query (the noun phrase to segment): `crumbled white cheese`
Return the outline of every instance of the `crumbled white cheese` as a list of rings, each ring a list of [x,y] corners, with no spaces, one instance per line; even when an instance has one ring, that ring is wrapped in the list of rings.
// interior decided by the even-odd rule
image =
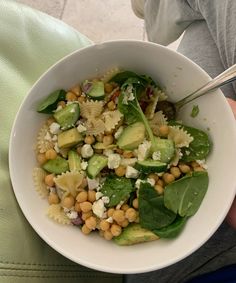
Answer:
[[[58,146],[58,143],[55,143],[54,148],[54,149],[58,154],[60,151],[60,150]]]
[[[44,137],[44,140],[51,141],[52,140],[51,136],[49,132],[48,131]]]
[[[141,184],[141,183],[145,182],[143,180],[139,179],[137,179],[135,183],[135,188],[139,189]]]
[[[126,178],[137,178],[139,174],[139,171],[134,168],[130,166],[127,166],[126,171],[126,176],[125,174]]]
[[[160,160],[161,158],[161,152],[159,151],[155,151],[157,152],[153,152],[152,157],[153,160]]]
[[[122,103],[127,105],[128,103],[128,101],[133,101],[135,98],[133,91],[133,87],[132,84],[131,84],[127,86],[124,96]]]
[[[110,201],[109,197],[107,196],[103,196],[102,199],[104,203],[104,204],[108,204]]]
[[[60,131],[60,125],[58,124],[59,123],[53,122],[49,127],[50,132],[55,135],[59,133]]]
[[[109,155],[113,154],[113,150],[109,149],[104,149],[103,151],[103,155],[107,156],[108,158],[109,156]]]
[[[63,109],[64,108],[60,105],[59,104],[54,112],[57,112]]]
[[[120,126],[117,131],[116,131],[114,135],[115,139],[118,139],[123,131],[124,127],[123,129],[123,126]]]
[[[127,166],[134,166],[137,161],[137,158],[122,158],[120,164],[121,165],[126,167]]]
[[[96,192],[96,195],[95,193],[96,200],[97,200],[103,197],[103,194],[100,192]]]
[[[102,199],[98,199],[100,200],[95,201],[92,206],[92,210],[94,214],[100,218],[102,218],[106,209],[104,205],[104,203]]]
[[[147,158],[148,155],[151,147],[151,142],[150,142],[146,140],[138,146],[137,155],[139,161],[142,161]]]
[[[119,210],[124,203],[124,201],[120,201],[119,204],[116,205],[116,209]]]
[[[53,135],[52,140],[53,141],[57,141],[58,139],[57,135]]]
[[[155,184],[155,180],[152,178],[147,178],[147,182],[152,186],[156,185]]]
[[[82,133],[86,131],[87,129],[84,125],[80,124],[77,126],[77,128],[78,132]]]
[[[109,223],[113,223],[113,219],[114,218],[110,217],[105,220]]]
[[[110,169],[114,169],[118,167],[119,167],[121,160],[121,158],[119,154],[117,154],[113,153],[113,154],[108,155],[108,168]]]
[[[86,170],[87,166],[88,166],[88,162],[86,161],[82,161],[81,164],[81,168],[82,170]]]
[[[95,178],[97,179],[91,179],[87,177],[87,181],[89,190],[92,190],[98,188],[100,183],[99,179]]]
[[[70,211],[66,213],[67,217],[70,219],[76,219],[78,216],[78,212],[74,211],[75,210],[70,210]]]
[[[84,144],[81,149],[81,154],[83,158],[88,158],[92,156],[94,152],[92,146],[89,144]]]
[[[196,160],[197,163],[203,168],[207,170],[208,168],[207,164],[204,162],[206,162],[204,158],[203,160]]]

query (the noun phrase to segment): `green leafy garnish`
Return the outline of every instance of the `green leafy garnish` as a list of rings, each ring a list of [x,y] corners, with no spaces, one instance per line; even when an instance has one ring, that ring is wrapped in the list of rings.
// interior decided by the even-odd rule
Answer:
[[[173,212],[164,206],[164,200],[163,196],[158,196],[158,194],[155,190],[150,184],[145,182],[140,185],[138,201],[139,201],[139,209],[140,223],[142,228],[153,230],[165,227],[169,225],[174,221],[176,217],[176,213]]]
[[[208,184],[209,180],[207,172],[193,172],[192,175],[188,175],[166,186],[164,192],[164,203],[167,208],[183,217],[186,216],[191,216],[195,214],[199,208],[208,188]]]
[[[194,105],[191,112],[191,117],[195,118],[198,114],[199,113],[199,109],[198,105]]]
[[[66,91],[62,90],[57,90],[52,93],[38,105],[37,110],[37,112],[41,113],[52,114],[55,109],[56,111],[57,105],[57,103],[60,101],[65,100]]]
[[[109,202],[106,206],[111,207],[118,205],[121,201],[125,201],[130,197],[130,193],[135,190],[131,180],[124,177],[116,177],[112,175],[108,175],[100,191],[105,196],[109,197]]]
[[[182,217],[178,215],[174,221],[174,222],[167,226],[160,229],[154,229],[153,232],[158,236],[161,238],[173,238],[177,237],[184,227],[187,221],[187,217]]]

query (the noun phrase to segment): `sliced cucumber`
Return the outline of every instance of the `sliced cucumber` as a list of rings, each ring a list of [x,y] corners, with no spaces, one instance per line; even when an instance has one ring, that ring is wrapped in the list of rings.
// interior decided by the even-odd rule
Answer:
[[[81,170],[81,159],[77,152],[76,152],[72,150],[71,149],[68,153],[68,159],[69,167],[70,171],[77,171],[77,172]]]
[[[80,112],[79,104],[77,103],[73,103],[66,106],[66,107],[61,110],[58,111],[53,115],[56,121],[59,123],[63,130],[69,129],[73,127],[79,118]]]
[[[104,167],[106,167],[108,162],[108,158],[106,156],[102,155],[95,154],[89,159],[88,164],[87,170],[87,174],[89,178],[94,179]]]
[[[165,171],[167,168],[167,164],[163,162],[158,161],[150,159],[148,159],[143,161],[139,161],[135,164],[135,168],[141,172],[144,173],[150,173],[155,172],[157,173]]]
[[[69,170],[69,168],[68,161],[63,158],[58,156],[58,157],[54,158],[56,159],[49,160],[43,165],[43,169],[51,173],[60,174]]]
[[[96,100],[100,100],[104,99],[105,93],[104,86],[104,82],[102,81],[95,81],[89,82],[87,81],[84,83],[91,84],[87,91],[85,93],[92,99]]]

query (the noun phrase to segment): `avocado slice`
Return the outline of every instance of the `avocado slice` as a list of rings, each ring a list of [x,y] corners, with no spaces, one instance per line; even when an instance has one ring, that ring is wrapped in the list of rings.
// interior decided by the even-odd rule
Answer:
[[[140,224],[131,224],[124,228],[124,229],[120,235],[114,238],[114,240],[116,244],[124,246],[125,245],[133,245],[139,243],[145,242],[152,241],[159,239],[159,237],[152,232],[148,230],[141,227]]]
[[[155,141],[155,151],[152,147],[151,150],[153,154],[154,151],[160,153],[160,161],[164,163],[169,163],[173,157],[175,153],[175,148],[174,143],[173,141],[169,139],[165,139],[157,137],[154,137]]]
[[[136,123],[130,125],[124,129],[117,141],[117,145],[120,146],[118,147],[124,150],[132,150],[136,148],[142,143],[145,138],[145,128],[144,124],[140,122],[136,122]]]
[[[66,107],[54,113],[54,115],[53,115],[55,119],[60,125],[63,130],[66,130],[72,128],[75,124],[78,119],[80,114],[80,110],[79,105],[78,103],[74,103],[66,105]]]
[[[78,131],[76,128],[73,128],[66,131],[62,132],[59,134],[58,135],[58,147],[61,148],[66,148],[71,147],[79,143],[80,142],[82,142],[84,138],[83,137]]]

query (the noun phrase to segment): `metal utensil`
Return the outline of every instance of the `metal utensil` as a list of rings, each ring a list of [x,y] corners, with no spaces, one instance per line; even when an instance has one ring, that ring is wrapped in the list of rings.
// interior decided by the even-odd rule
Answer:
[[[234,65],[227,69],[216,77],[211,80],[201,87],[184,98],[174,103],[173,103],[169,101],[162,101],[158,102],[156,107],[156,111],[163,111],[163,112],[168,118],[168,119],[172,120],[174,119],[181,108],[188,103],[212,91],[236,80],[236,64],[234,64]]]

